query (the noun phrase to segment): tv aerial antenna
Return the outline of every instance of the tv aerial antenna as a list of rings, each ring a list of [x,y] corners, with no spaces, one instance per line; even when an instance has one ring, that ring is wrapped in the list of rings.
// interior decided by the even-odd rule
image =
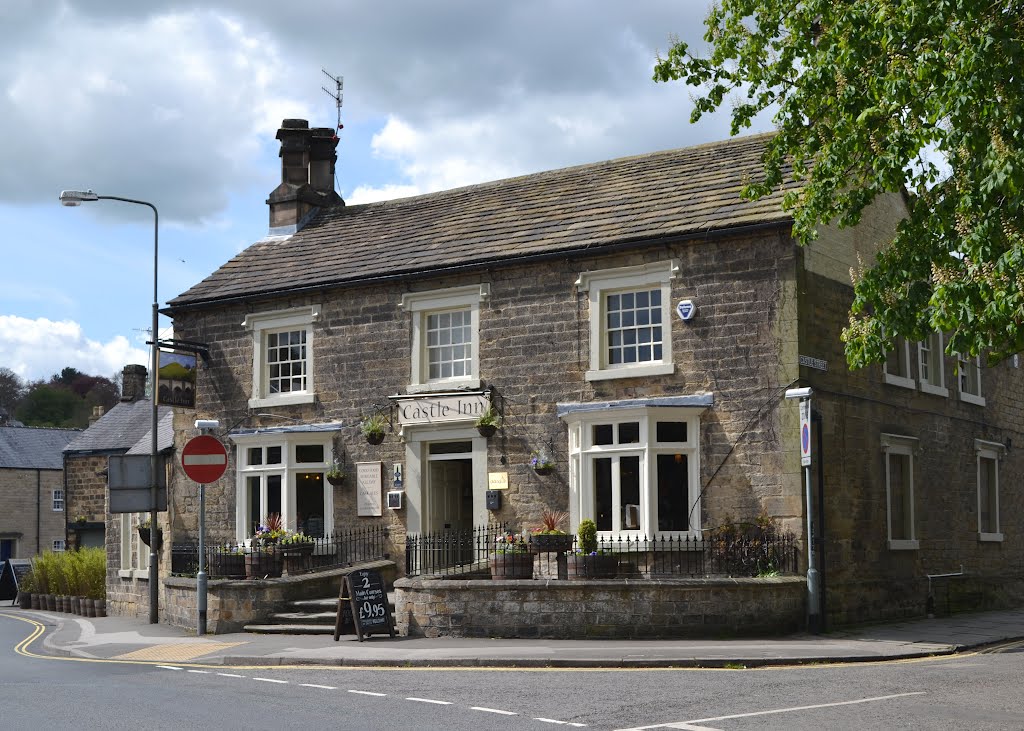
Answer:
[[[344,80],[343,76],[335,77],[322,68],[321,71],[327,78],[334,82],[334,91],[330,90],[326,86],[321,89],[336,102],[337,118],[335,137],[336,139],[339,131],[344,128],[341,119],[341,111],[343,104],[343,94]]]

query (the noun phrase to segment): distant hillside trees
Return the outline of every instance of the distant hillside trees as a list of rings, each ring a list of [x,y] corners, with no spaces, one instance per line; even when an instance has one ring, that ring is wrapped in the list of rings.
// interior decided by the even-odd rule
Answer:
[[[15,419],[29,426],[68,428],[86,428],[95,406],[103,406],[106,411],[117,404],[120,398],[120,388],[116,378],[88,375],[68,366],[47,381],[42,380],[26,383],[9,368],[0,368],[0,407]]]

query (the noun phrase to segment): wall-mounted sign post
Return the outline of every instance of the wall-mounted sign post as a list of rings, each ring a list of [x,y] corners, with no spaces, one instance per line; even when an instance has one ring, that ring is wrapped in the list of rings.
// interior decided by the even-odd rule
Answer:
[[[182,451],[182,465],[187,477],[199,483],[199,495],[200,499],[197,589],[197,635],[206,635],[207,617],[207,575],[205,569],[205,484],[218,480],[227,469],[227,453],[223,444],[213,436],[201,435],[188,441]]]
[[[815,633],[820,632],[820,601],[819,596],[820,588],[818,571],[816,567],[813,530],[811,479],[811,388],[795,388],[786,390],[785,395],[787,399],[799,399],[800,429],[800,449],[802,470],[804,474],[806,523],[808,605],[808,631]]]

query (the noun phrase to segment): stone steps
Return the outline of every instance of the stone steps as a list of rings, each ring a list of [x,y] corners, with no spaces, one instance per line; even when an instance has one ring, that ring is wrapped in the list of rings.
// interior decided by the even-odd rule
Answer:
[[[288,603],[289,611],[272,614],[267,624],[250,624],[243,627],[246,632],[266,634],[307,634],[312,635],[333,634],[337,615],[338,598],[317,599],[292,601]],[[393,593],[388,592],[389,607],[393,617],[395,609],[395,598]],[[343,617],[349,614],[346,605]],[[347,623],[351,622],[350,617],[342,619]]]

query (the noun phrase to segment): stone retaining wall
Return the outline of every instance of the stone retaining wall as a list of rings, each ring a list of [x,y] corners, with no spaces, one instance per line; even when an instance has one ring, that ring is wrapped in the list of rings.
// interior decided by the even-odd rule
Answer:
[[[542,581],[534,580],[448,580],[403,578],[396,582],[396,625],[401,635],[424,636],[577,639],[631,639],[708,637],[726,635],[773,635],[794,632],[805,626],[806,580],[798,575],[785,577],[641,580]]]
[[[381,572],[386,584],[392,584],[396,575],[396,565],[391,561],[366,562],[357,566],[295,576],[257,580],[233,580],[221,579],[208,581],[207,600],[207,630],[211,635],[243,631],[246,624],[265,623],[271,614],[286,611],[289,602],[305,599],[316,599],[338,596],[343,577],[357,569],[375,569]],[[171,577],[164,579],[160,622],[186,628],[195,628],[197,624],[197,607],[196,580],[192,578]]]

